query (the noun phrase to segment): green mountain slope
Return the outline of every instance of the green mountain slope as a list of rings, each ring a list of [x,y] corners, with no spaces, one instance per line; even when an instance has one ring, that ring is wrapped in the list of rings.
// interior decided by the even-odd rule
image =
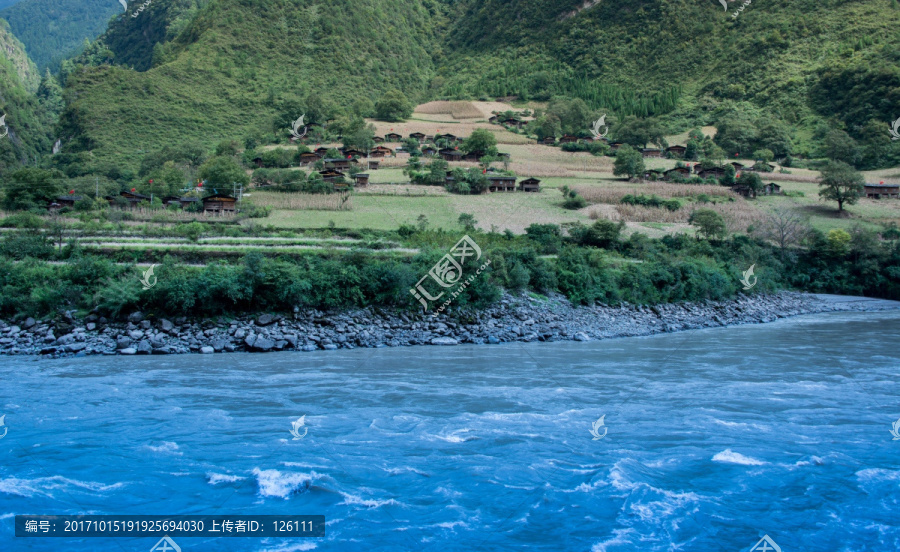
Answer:
[[[66,150],[98,164],[120,163],[133,168],[145,150],[192,140],[208,145],[255,131],[267,132],[316,105],[348,106],[361,97],[375,101],[386,89],[399,88],[414,100],[516,97],[543,100],[559,95],[585,99],[591,108],[607,110],[616,116],[657,116],[672,134],[731,118],[732,127],[754,120],[760,129],[789,127],[797,154],[818,155],[829,129],[843,129],[873,152],[864,164],[876,167],[900,158],[886,131],[888,122],[900,116],[900,11],[895,0],[800,0],[751,3],[733,19],[739,1],[732,3],[727,14],[716,0],[599,0],[374,0],[326,2],[317,0],[176,0],[153,0],[146,10],[131,18],[137,4],[130,5],[128,15],[113,20],[106,34],[82,60],[97,66],[76,71],[67,78],[67,112],[62,123],[63,135],[73,137]]]
[[[26,163],[35,163],[41,154],[48,153],[51,148],[51,132],[54,124],[55,114],[47,108],[47,102],[40,100],[35,94],[47,96],[48,89],[40,85],[37,69],[25,53],[23,45],[13,36],[6,22],[0,19],[0,114],[5,116],[6,131],[0,127],[0,134],[7,132],[7,136],[0,138],[0,176],[7,170]]]
[[[111,16],[124,10],[116,0],[23,0],[1,11],[0,17],[8,21],[13,32],[25,45],[28,54],[41,70],[48,68],[55,71],[62,60],[70,56],[81,47],[86,39],[93,39],[103,33]]]
[[[421,96],[432,73],[433,13],[419,0],[262,0],[213,0],[187,21],[177,0],[156,0],[135,18],[129,16],[113,23],[103,42],[109,49],[88,57],[112,60],[129,56],[124,47],[127,36],[140,54],[134,54],[135,65],[146,66],[147,51],[153,51],[154,66],[142,72],[111,65],[83,68],[67,76],[67,109],[62,122],[63,135],[79,137],[64,146],[67,154],[92,149],[91,164],[123,163],[134,168],[145,151],[192,140],[208,145],[252,132],[270,132],[288,116],[290,122],[312,103],[346,105],[360,97],[376,97],[381,92],[398,86],[411,96]],[[155,19],[168,23],[183,21],[183,28],[171,42],[141,44],[144,26]],[[178,17],[165,16],[169,10],[178,10]],[[133,29],[130,34],[119,28],[120,24]]]

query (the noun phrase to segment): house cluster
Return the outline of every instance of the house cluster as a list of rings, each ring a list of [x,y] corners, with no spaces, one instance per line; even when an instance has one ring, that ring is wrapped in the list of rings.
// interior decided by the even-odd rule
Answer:
[[[508,114],[500,113],[494,115],[487,120],[493,124],[499,124],[508,127],[512,127],[522,129],[530,122],[525,117],[515,114]]]
[[[523,192],[540,192],[540,180],[532,177],[522,180],[517,183],[517,176],[497,175],[495,176],[487,176],[488,183],[488,190],[491,192],[514,192],[517,190]],[[448,184],[453,183],[455,179],[450,171],[448,171],[445,180]]]
[[[224,194],[214,193],[203,198],[195,196],[166,196],[161,198],[164,206],[177,205],[183,209],[192,205],[202,205],[201,211],[208,215],[221,215],[232,214],[236,213],[237,198]],[[116,196],[107,196],[103,198],[113,207],[119,207],[125,209],[135,209],[143,202],[150,203],[150,196],[133,192],[125,191]]]

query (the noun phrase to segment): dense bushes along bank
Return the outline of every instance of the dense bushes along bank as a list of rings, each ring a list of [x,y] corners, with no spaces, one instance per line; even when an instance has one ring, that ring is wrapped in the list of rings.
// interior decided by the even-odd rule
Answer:
[[[783,250],[742,236],[720,241],[706,241],[683,235],[652,239],[637,233],[621,240],[619,225],[600,221],[591,226],[573,226],[564,238],[556,225],[532,225],[526,235],[469,232],[492,264],[455,299],[453,308],[482,308],[499,299],[502,289],[526,289],[539,293],[558,290],[576,303],[618,303],[651,304],[729,298],[741,290],[740,274],[754,264],[758,282],[752,292],[794,288],[806,291],[866,295],[900,300],[900,249],[897,241],[887,241],[873,232],[860,229],[835,237],[813,232],[802,247]],[[161,315],[208,315],[289,310],[296,306],[329,309],[372,305],[421,308],[409,291],[459,238],[459,233],[406,228],[390,237],[423,252],[409,259],[381,259],[365,254],[325,254],[289,259],[250,253],[237,263],[213,263],[201,268],[166,261],[156,268],[157,284],[149,290],[142,289],[137,267],[119,265],[71,246],[53,248],[42,233],[33,231],[7,231],[0,242],[0,314],[4,317],[47,316],[65,309],[91,310],[116,315],[133,308]]]

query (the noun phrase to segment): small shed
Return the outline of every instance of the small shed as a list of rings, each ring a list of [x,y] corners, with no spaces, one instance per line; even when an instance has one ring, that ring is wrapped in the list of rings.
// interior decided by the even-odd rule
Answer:
[[[531,178],[526,179],[519,182],[519,190],[525,192],[538,192],[541,190],[539,185],[541,181],[535,178],[531,177]]]
[[[711,167],[713,168],[703,169],[698,173],[699,178],[705,179],[710,177],[721,178],[725,173],[725,169],[721,167]]]
[[[356,186],[361,187],[366,187],[369,182],[369,174],[365,173],[358,173],[353,176]]]
[[[756,194],[754,190],[746,185],[736,184],[731,186],[731,190],[736,193],[744,197],[749,198],[755,198]]]
[[[427,136],[423,133],[419,132],[417,132],[409,134],[409,138],[411,138],[415,139],[420,142],[422,142],[426,137]]]
[[[874,199],[895,198],[900,197],[900,184],[870,184],[866,183],[864,186],[864,193],[865,197]]]
[[[371,158],[368,162],[368,169],[371,170],[377,170],[379,169],[380,161],[376,160],[371,160]]]
[[[641,151],[643,158],[662,158],[662,150],[653,148],[643,148]]]
[[[333,182],[337,180],[342,179],[346,176],[344,173],[338,170],[331,168],[318,172],[322,177],[324,181],[329,182]]]
[[[492,176],[487,178],[489,182],[489,191],[494,192],[500,191],[505,192],[514,192],[516,187],[516,178],[513,176]]]
[[[545,145],[554,145],[556,142],[556,138],[552,136],[548,136],[539,142]]]
[[[374,157],[379,158],[387,156],[393,154],[393,152],[390,148],[383,146],[377,146],[372,149],[369,155],[370,157]]]
[[[690,177],[690,169],[686,167],[675,167],[664,172],[664,180],[670,180],[674,177],[682,177],[686,178]]]
[[[222,194],[216,194],[202,199],[204,213],[208,214],[221,215],[231,213],[235,213],[236,209],[236,198]]]
[[[462,152],[452,148],[446,148],[439,150],[438,155],[443,159],[447,161],[461,161],[463,156]]]
[[[679,145],[674,145],[666,148],[665,153],[672,157],[683,157],[686,151],[686,147]]]
[[[781,186],[777,184],[773,183],[769,183],[764,186],[764,191],[765,195],[780,195],[782,192]]]
[[[319,156],[315,153],[311,152],[306,152],[299,155],[299,162],[301,166],[306,165],[312,164],[319,160]]]

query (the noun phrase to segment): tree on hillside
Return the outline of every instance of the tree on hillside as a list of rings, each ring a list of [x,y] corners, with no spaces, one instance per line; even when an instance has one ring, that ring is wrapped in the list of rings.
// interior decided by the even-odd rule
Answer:
[[[556,138],[562,134],[562,129],[560,119],[555,115],[542,115],[527,125],[528,130],[536,135],[539,141],[549,137]]]
[[[207,181],[209,189],[215,186],[226,187],[227,192],[231,191],[230,186],[234,183],[248,185],[250,178],[243,169],[232,157],[226,156],[217,156],[211,158],[200,167],[198,171],[198,177]]]
[[[559,120],[561,131],[566,134],[576,135],[590,128],[590,124],[592,119],[592,112],[586,103],[580,98],[571,99],[567,98],[554,98],[549,104],[546,110],[546,115],[555,117]]]
[[[626,143],[638,148],[644,148],[647,143],[651,143],[661,148],[669,147],[664,137],[666,133],[655,118],[639,118],[632,116],[628,116],[615,127],[614,132],[616,140]]]
[[[825,154],[830,160],[839,161],[855,166],[860,161],[860,153],[858,143],[848,134],[844,130],[833,129],[826,134],[825,139]]]
[[[710,209],[698,209],[691,214],[688,223],[697,228],[698,239],[701,235],[707,239],[719,238],[724,238],[727,234],[725,222],[722,216],[718,213]]]
[[[2,202],[3,208],[7,210],[26,210],[33,207],[45,207],[47,201],[63,193],[64,189],[63,181],[65,177],[60,171],[35,168],[24,168],[9,173],[2,178],[4,192]]]
[[[375,127],[371,123],[367,124],[361,117],[354,118],[350,127],[345,129],[343,135],[343,145],[347,148],[354,148],[364,152],[371,150],[374,146]]]
[[[476,152],[481,152],[485,155],[490,156],[497,156],[496,139],[493,133],[486,129],[475,129],[467,139],[463,141],[461,148],[465,153]]]
[[[624,144],[617,149],[615,158],[613,175],[621,176],[624,175],[630,178],[634,178],[643,175],[645,168],[642,154],[627,144]]]
[[[717,131],[713,141],[731,155],[737,153],[749,156],[758,139],[759,132],[752,114],[735,110],[719,118],[715,123]]]
[[[794,209],[779,206],[769,213],[757,231],[763,238],[771,241],[778,245],[784,257],[788,247],[798,244],[810,231],[809,222]]]
[[[399,90],[394,89],[385,93],[375,104],[375,117],[380,120],[394,122],[400,121],[407,118],[412,114],[413,108],[405,95]]]
[[[754,195],[762,189],[764,185],[760,176],[755,172],[744,172],[736,179],[736,184],[743,186],[747,186],[752,191]]]
[[[863,192],[865,180],[862,175],[845,162],[839,161],[831,161],[822,171],[819,184],[820,188],[819,193],[820,198],[837,202],[839,214],[843,211],[844,205],[852,205],[856,203]]]

